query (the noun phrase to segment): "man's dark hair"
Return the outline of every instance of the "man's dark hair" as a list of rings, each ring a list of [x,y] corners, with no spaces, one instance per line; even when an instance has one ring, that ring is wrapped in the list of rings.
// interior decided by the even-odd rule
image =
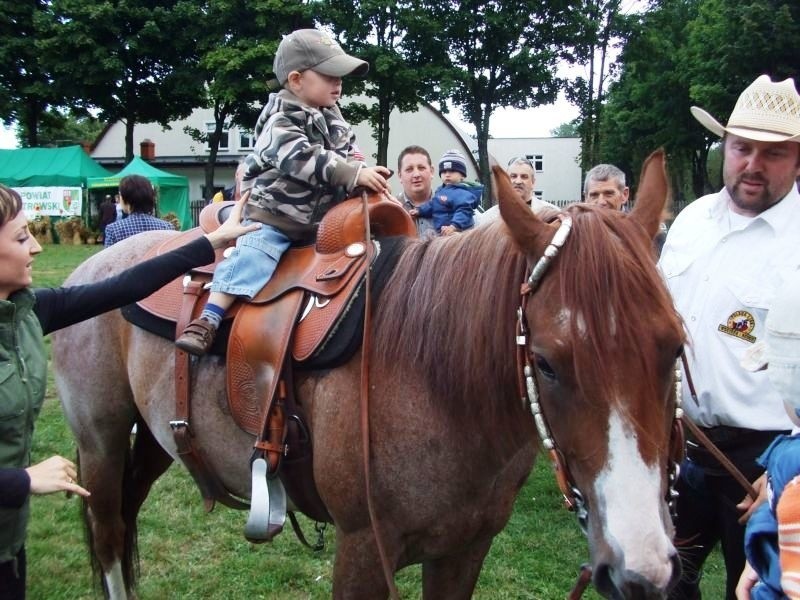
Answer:
[[[151,182],[146,178],[140,175],[130,175],[123,178],[120,182],[119,187],[119,191],[123,201],[129,205],[132,213],[140,213],[151,214],[155,206],[155,191]]]
[[[416,145],[412,145],[403,149],[399,155],[397,163],[398,167],[398,172],[400,171],[403,159],[406,155],[413,154],[419,154],[423,155],[427,158],[428,162],[431,167],[433,166],[431,157],[428,151],[424,148],[420,146]]]

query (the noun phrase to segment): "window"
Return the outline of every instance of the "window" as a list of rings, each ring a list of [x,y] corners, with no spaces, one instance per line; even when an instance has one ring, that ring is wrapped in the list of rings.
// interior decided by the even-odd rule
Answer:
[[[255,143],[255,138],[252,132],[244,130],[239,130],[239,141],[238,150],[253,150]]]
[[[229,151],[229,125],[227,122],[223,127],[220,139],[218,150],[220,152],[225,152]],[[215,131],[216,125],[214,122],[206,122],[206,133],[209,137]],[[207,149],[211,148],[207,143]]]
[[[534,194],[537,200],[543,200],[543,195],[544,195],[542,190],[534,190]]]
[[[535,154],[529,154],[525,156],[531,163],[534,167],[536,173],[540,173],[544,171],[543,162],[543,155]]]

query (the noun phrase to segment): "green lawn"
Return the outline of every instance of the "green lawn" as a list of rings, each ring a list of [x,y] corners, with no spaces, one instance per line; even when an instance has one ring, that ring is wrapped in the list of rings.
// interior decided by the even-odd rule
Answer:
[[[141,600],[172,598],[242,599],[322,599],[330,597],[333,554],[333,531],[326,532],[327,548],[317,555],[299,544],[289,528],[272,543],[258,546],[248,543],[242,535],[246,514],[220,506],[209,514],[204,513],[199,494],[185,470],[174,466],[157,482],[140,515],[139,552],[142,566],[138,596]],[[485,565],[474,597],[487,600],[506,599],[563,599],[574,582],[579,565],[589,557],[585,541],[572,514],[564,510],[547,461],[540,461],[520,494],[509,526],[495,541]],[[103,596],[92,580],[86,552],[78,499],[59,494],[34,498],[28,542],[29,568],[29,599],[42,600],[97,598]],[[47,402],[38,421],[34,447],[34,461],[57,453],[74,458],[75,447],[50,380]],[[35,264],[34,282],[37,286],[58,285],[77,264],[100,247],[48,245]],[[722,598],[724,571],[717,555],[708,567],[705,579],[704,597]],[[399,574],[397,579],[402,598],[420,598],[420,569],[412,566]],[[599,596],[591,589],[583,596],[588,600],[596,600]],[[307,535],[314,533],[309,522],[304,521]]]

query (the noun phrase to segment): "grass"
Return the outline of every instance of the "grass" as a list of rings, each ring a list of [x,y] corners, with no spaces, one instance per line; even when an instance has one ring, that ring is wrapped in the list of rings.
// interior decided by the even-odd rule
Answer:
[[[258,546],[247,543],[242,534],[247,514],[220,506],[206,515],[198,492],[184,468],[172,467],[155,485],[139,516],[139,550],[142,569],[137,595],[141,600],[178,598],[234,600],[240,598],[302,600],[330,598],[334,552],[332,528],[325,533],[326,549],[314,554],[297,541],[289,528],[272,543]],[[564,598],[575,581],[580,564],[588,559],[587,545],[572,514],[564,509],[547,461],[538,463],[518,498],[509,526],[496,538],[483,569],[474,597],[483,600],[547,600]],[[33,600],[73,600],[103,597],[92,577],[85,546],[78,499],[55,495],[34,497],[27,547],[29,560],[28,597]],[[46,403],[38,421],[34,444],[34,460],[41,460],[56,453],[74,458],[76,446],[66,425],[50,378]],[[48,246],[35,264],[34,280],[37,286],[58,285],[77,264],[101,248],[84,246]],[[724,568],[716,553],[707,566],[703,592],[706,598],[724,597]],[[397,581],[402,598],[420,598],[420,567],[411,567],[398,574]],[[312,523],[303,519],[306,536],[313,535]],[[592,588],[583,596],[588,600],[600,598]]]

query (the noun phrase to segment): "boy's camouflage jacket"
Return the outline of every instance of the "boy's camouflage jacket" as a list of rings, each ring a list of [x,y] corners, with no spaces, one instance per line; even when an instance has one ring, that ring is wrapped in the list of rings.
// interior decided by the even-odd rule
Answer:
[[[254,151],[245,158],[245,171],[242,183],[242,192],[252,188],[246,211],[247,218],[274,226],[293,240],[304,241],[312,239],[319,221],[333,204],[347,197],[354,187],[361,164],[352,156],[355,136],[351,127],[343,118],[338,107],[314,109],[305,105],[287,89],[272,94],[258,119],[255,129],[257,139]]]

